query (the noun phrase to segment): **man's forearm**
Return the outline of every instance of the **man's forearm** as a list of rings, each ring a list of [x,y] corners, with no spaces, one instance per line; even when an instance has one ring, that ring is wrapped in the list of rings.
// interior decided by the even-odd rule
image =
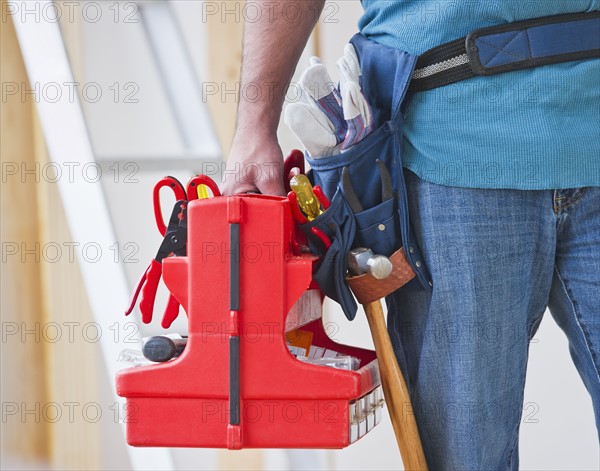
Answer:
[[[263,1],[254,3],[261,8],[259,21],[245,22],[241,92],[236,130],[252,129],[255,133],[260,122],[260,129],[268,133],[275,133],[277,128],[286,91],[300,56],[324,6],[326,0],[280,0],[276,1]]]

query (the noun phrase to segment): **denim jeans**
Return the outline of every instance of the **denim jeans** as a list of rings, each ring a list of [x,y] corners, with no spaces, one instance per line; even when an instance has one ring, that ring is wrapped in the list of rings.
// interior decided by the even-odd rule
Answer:
[[[429,293],[406,286],[388,298],[388,326],[397,356],[410,388],[413,406],[430,469],[473,470],[518,470],[518,442],[529,344],[548,306],[555,320],[568,337],[572,358],[593,400],[596,425],[600,428],[600,188],[536,191],[455,188],[428,183],[405,170],[412,224],[433,279],[433,291]]]

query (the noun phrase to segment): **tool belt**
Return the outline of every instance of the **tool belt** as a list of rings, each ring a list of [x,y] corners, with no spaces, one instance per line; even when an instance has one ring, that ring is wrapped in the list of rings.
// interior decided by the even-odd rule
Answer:
[[[403,112],[409,94],[438,87],[476,76],[489,75],[553,63],[600,57],[600,12],[542,18],[477,30],[466,37],[437,47],[418,57],[407,52],[379,44],[359,34],[350,39],[358,55],[362,73],[361,88],[372,109],[376,130],[346,152],[328,157],[304,155],[312,169],[308,174],[313,184],[320,185],[331,204],[329,209],[312,221],[301,226],[312,249],[322,260],[313,277],[326,295],[340,303],[347,317],[353,320],[357,306],[345,278],[347,267],[346,256],[353,246],[369,247],[379,254],[389,256],[401,249],[415,275],[409,285],[431,290],[433,283],[411,228],[402,164]],[[383,198],[384,184],[377,160],[382,161],[392,177],[393,198]],[[313,227],[324,233],[333,242],[327,249],[314,234]],[[363,211],[356,212],[351,205],[357,198]],[[394,292],[398,285],[381,290],[385,295]]]
[[[506,72],[556,63],[596,58],[600,58],[600,11],[560,15],[544,17],[475,30],[465,37],[440,45],[425,52],[418,59],[409,90],[416,92],[430,90],[473,77],[494,75]]]

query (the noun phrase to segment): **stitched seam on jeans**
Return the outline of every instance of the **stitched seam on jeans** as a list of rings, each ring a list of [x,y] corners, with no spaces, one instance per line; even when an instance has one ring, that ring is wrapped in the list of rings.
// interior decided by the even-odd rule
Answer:
[[[597,365],[599,363],[595,353],[591,350],[590,346],[590,342],[586,331],[583,327],[574,300],[572,299],[572,295],[561,275],[559,270],[557,266],[555,266],[555,270],[557,274],[559,280],[564,293],[569,301],[571,305],[575,320],[584,340],[586,348],[592,361],[592,365],[595,370],[599,385],[600,383],[600,371]]]
[[[558,190],[553,190],[552,199],[553,211],[555,215],[558,215],[560,208],[560,204],[558,200],[561,198],[558,195]]]

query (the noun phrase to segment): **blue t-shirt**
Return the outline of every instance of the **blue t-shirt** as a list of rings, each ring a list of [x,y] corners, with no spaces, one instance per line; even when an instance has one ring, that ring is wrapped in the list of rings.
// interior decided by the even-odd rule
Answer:
[[[479,188],[553,189],[600,186],[600,59],[592,59],[544,66],[487,77],[477,77],[436,89],[416,94],[408,107],[404,143],[404,165],[425,180],[444,185]],[[600,10],[600,0],[362,0],[365,12],[359,23],[360,32],[373,41],[418,55],[435,46],[465,36],[475,29],[544,16]]]

